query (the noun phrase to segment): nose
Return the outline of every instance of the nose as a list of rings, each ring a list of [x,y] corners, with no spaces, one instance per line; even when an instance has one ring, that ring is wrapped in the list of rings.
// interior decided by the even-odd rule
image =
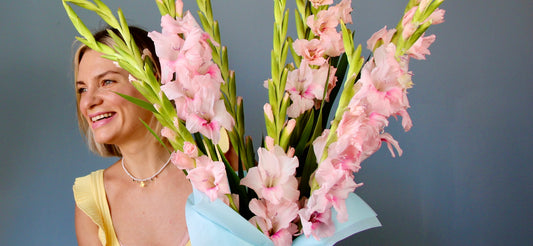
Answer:
[[[81,94],[79,106],[82,112],[92,109],[97,106],[101,104],[103,101],[102,96],[99,90],[90,88],[82,94]]]

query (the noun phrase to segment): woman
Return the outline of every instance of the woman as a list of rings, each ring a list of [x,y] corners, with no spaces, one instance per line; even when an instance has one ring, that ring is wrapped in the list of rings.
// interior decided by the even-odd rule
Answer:
[[[122,158],[104,170],[98,170],[84,177],[77,178],[73,187],[76,202],[75,219],[76,232],[79,245],[187,245],[189,240],[185,219],[185,206],[188,195],[193,191],[183,172],[174,166],[169,164],[170,154],[151,134],[140,121],[148,122],[152,129],[160,129],[161,127],[152,113],[131,103],[115,93],[116,92],[139,98],[143,97],[128,80],[129,73],[87,46],[81,46],[74,57],[77,98],[78,123],[81,131],[85,136],[91,150],[102,156],[117,156]],[[155,55],[154,45],[144,30],[133,27],[129,27],[134,39],[141,50],[147,49]],[[105,30],[94,34],[96,40],[109,45],[114,43]],[[153,54],[154,62],[158,64],[157,58]]]

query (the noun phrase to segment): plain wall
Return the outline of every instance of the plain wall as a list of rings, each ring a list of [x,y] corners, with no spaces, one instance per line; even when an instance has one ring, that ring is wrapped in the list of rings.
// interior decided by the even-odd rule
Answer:
[[[356,179],[366,184],[356,191],[377,213],[384,227],[365,231],[339,244],[348,245],[527,245],[533,232],[533,172],[532,129],[533,83],[531,70],[533,50],[533,2],[529,0],[480,0],[458,1],[447,0],[441,7],[447,10],[445,23],[429,29],[438,36],[426,61],[412,61],[414,88],[409,91],[414,128],[405,134],[394,120],[388,129],[400,143],[404,151],[403,157],[391,158],[385,147],[365,162]],[[59,1],[18,0],[0,3],[0,159],[0,245],[75,245],[72,187],[74,178],[107,166],[115,160],[97,157],[88,151],[77,129],[71,67],[72,44],[76,33]],[[266,99],[266,91],[261,85],[269,76],[272,27],[272,0],[214,0],[214,16],[220,21],[223,44],[228,46],[231,69],[236,70],[238,94],[243,95],[246,107],[247,132],[258,142],[264,128],[262,106]],[[407,1],[373,0],[353,0],[356,41],[364,44],[371,34],[386,25],[395,26]],[[122,7],[130,23],[160,32],[159,13],[154,2],[146,0],[109,1],[112,9]],[[96,15],[76,9],[92,29],[102,26]],[[186,8],[195,9],[195,1],[186,1]]]

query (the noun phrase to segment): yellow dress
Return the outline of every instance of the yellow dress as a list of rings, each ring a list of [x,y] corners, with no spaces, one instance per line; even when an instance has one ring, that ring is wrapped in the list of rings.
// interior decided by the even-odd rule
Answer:
[[[73,188],[74,197],[77,207],[81,209],[85,214],[89,216],[98,227],[98,236],[102,245],[120,246],[120,244],[115,233],[108,204],[103,181],[103,169],[92,172],[92,173],[87,176],[76,178]],[[190,246],[190,241],[185,245]]]

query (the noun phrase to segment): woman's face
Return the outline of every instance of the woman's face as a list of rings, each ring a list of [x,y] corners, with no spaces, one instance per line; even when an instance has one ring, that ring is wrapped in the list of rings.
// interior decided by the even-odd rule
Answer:
[[[146,136],[147,132],[144,126],[139,120],[140,117],[144,122],[149,122],[152,116],[150,112],[128,101],[115,93],[116,92],[139,98],[143,98],[141,94],[137,91],[129,81],[129,73],[123,69],[117,66],[111,61],[101,57],[102,54],[92,50],[87,50],[80,61],[76,83],[76,89],[80,96],[79,107],[80,111],[89,125],[94,137],[95,142],[102,144],[111,144],[120,145],[139,138]]]

